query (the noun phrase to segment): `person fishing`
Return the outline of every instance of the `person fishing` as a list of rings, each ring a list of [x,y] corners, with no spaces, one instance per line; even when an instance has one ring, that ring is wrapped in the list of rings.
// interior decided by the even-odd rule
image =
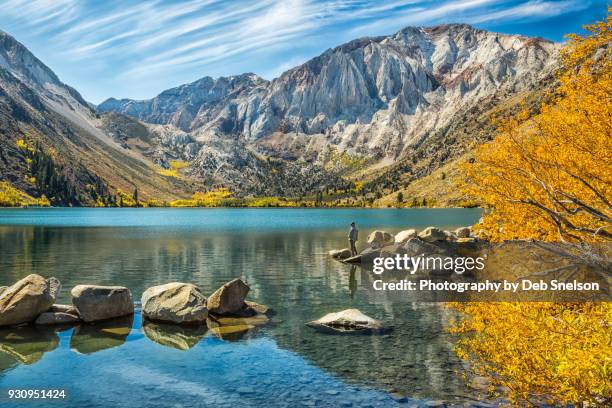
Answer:
[[[358,230],[354,221],[353,223],[352,221],[350,230],[348,236],[351,254],[353,256],[357,255],[357,250],[355,245],[357,240],[358,240]]]

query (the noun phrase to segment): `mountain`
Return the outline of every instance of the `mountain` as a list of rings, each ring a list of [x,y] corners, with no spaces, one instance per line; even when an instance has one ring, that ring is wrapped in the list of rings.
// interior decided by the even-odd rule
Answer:
[[[96,107],[86,102],[76,90],[61,82],[55,74],[15,39],[0,30],[0,179],[35,197],[46,195],[55,205],[114,205],[137,189],[141,199],[170,200],[187,197],[197,191],[218,186],[229,187],[236,195],[311,197],[324,193],[340,205],[370,202],[405,186],[469,152],[473,145],[491,139],[495,129],[489,116],[500,111],[511,115],[527,98],[534,102],[548,91],[557,65],[558,44],[541,39],[493,33],[459,24],[430,27],[408,27],[390,36],[358,39],[330,50],[268,82],[252,73],[215,79],[208,77],[165,91],[150,100],[109,99]]]
[[[368,156],[387,164],[397,159],[405,151],[421,144],[437,130],[451,122],[457,113],[494,94],[511,95],[534,87],[556,67],[558,45],[542,39],[493,33],[460,24],[423,28],[408,27],[390,36],[359,39],[332,49],[271,81],[266,81],[252,74],[217,79],[207,78],[166,91],[151,100],[142,101],[109,99],[98,106],[100,112],[113,111],[133,116],[145,122],[172,125],[191,135],[197,141],[204,142],[218,138],[240,140],[244,143],[263,146],[282,153],[292,144],[296,136],[307,135],[305,142],[321,154],[327,144],[347,153]],[[275,139],[272,146],[265,140],[269,138]],[[289,135],[285,138],[273,137],[277,134]]]
[[[137,186],[142,192],[140,197],[166,200],[189,196],[191,187],[182,181],[166,178],[158,174],[159,167],[139,152],[122,148],[103,127],[103,123],[93,105],[88,104],[77,91],[61,82],[56,74],[10,35],[0,31],[0,180],[34,197],[47,196],[53,205],[88,205],[113,204],[120,190],[131,195]]]

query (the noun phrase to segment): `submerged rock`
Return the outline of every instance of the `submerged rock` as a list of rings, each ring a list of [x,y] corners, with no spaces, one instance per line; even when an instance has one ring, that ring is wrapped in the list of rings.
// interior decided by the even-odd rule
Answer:
[[[232,314],[240,313],[246,307],[245,298],[251,288],[239,278],[237,278],[225,284],[214,292],[208,299],[207,303],[209,312],[217,315]]]
[[[143,294],[141,299],[143,316],[151,320],[170,323],[183,324],[204,323],[208,315],[207,303],[206,299],[198,287],[192,284],[177,282],[173,282],[167,284],[155,286],[147,289]]]
[[[134,306],[131,293],[126,287],[114,286],[78,285],[71,290],[72,302],[76,308],[80,317],[86,322],[93,322],[134,314]]]
[[[394,236],[386,231],[376,230],[371,233],[367,238],[367,242],[371,247],[376,249],[381,248],[394,242]]]
[[[414,229],[410,229],[402,231],[395,235],[394,241],[396,244],[399,243],[403,243],[413,238],[417,237],[417,231]]]
[[[42,313],[48,310],[54,303],[56,294],[59,290],[59,280],[52,278],[46,280],[41,276],[36,274],[31,274],[17,282],[3,291],[0,295],[0,326],[15,325],[33,321]]]
[[[336,334],[382,334],[388,332],[391,328],[383,326],[381,322],[366,315],[357,309],[349,309],[338,312],[329,313],[317,320],[307,323],[307,325],[325,333]]]
[[[71,314],[60,312],[44,312],[38,316],[35,322],[36,325],[55,325],[72,324],[76,323],[80,321],[79,317]]]
[[[349,248],[346,248],[338,250],[333,250],[329,251],[329,255],[334,259],[342,260],[351,257],[351,252]]]
[[[424,241],[430,243],[438,241],[443,241],[447,239],[447,236],[444,231],[438,228],[434,227],[429,227],[419,233],[418,237]]]

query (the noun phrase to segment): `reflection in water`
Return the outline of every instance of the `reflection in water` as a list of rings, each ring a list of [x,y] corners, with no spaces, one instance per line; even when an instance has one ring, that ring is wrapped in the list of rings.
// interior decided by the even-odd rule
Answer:
[[[439,305],[412,303],[408,297],[398,302],[383,294],[373,294],[370,290],[372,275],[366,270],[342,264],[329,259],[327,251],[346,246],[346,230],[328,229],[322,231],[289,227],[282,230],[270,230],[263,224],[261,230],[207,230],[205,221],[198,220],[206,211],[188,211],[194,225],[193,229],[92,227],[78,228],[0,226],[0,285],[9,284],[30,273],[55,276],[63,283],[58,303],[69,303],[69,290],[77,284],[125,285],[137,300],[147,287],[174,281],[193,282],[207,295],[226,282],[240,275],[252,287],[248,298],[273,308],[277,313],[270,324],[261,325],[254,321],[220,321],[218,326],[212,323],[207,336],[187,330],[174,330],[147,322],[142,332],[130,329],[132,322],[81,325],[75,328],[69,346],[88,358],[74,353],[63,354],[64,343],[51,355],[67,367],[78,367],[77,371],[65,370],[57,375],[64,384],[75,386],[81,381],[77,373],[90,372],[94,364],[113,366],[112,375],[100,370],[97,379],[111,389],[122,386],[113,381],[117,372],[148,385],[163,383],[183,395],[202,390],[202,384],[216,384],[232,393],[242,386],[241,400],[250,398],[253,405],[267,401],[286,401],[294,406],[304,401],[315,402],[335,401],[334,405],[355,399],[355,405],[389,406],[389,395],[374,390],[394,390],[415,398],[471,401],[476,395],[465,388],[457,372],[464,371],[463,363],[453,354],[451,337],[445,330],[453,314]],[[327,313],[356,307],[364,313],[394,327],[394,331],[385,336],[363,337],[325,336],[304,325]],[[380,210],[382,214],[393,214],[392,228],[383,223],[375,226],[395,232],[415,225],[401,214],[413,213]],[[146,400],[146,406],[168,406],[167,396],[153,389],[143,392],[125,391],[141,398],[158,397],[160,401]],[[332,210],[330,219],[345,225],[360,218],[350,211]],[[0,384],[24,382],[19,369],[0,374]],[[477,213],[457,222],[456,226],[469,224],[479,217]],[[126,406],[128,401],[112,401],[105,395],[107,405]],[[438,224],[436,216],[429,219],[418,219],[419,224]],[[313,212],[296,210],[304,219],[311,219]],[[155,367],[140,368],[144,361],[155,361]],[[79,389],[83,403],[87,404],[86,390]],[[153,368],[157,374],[155,378],[147,377]],[[219,397],[220,405],[226,405],[224,395]],[[160,348],[148,339],[169,347]],[[370,232],[363,226],[362,237]],[[144,210],[140,214],[155,214]]]
[[[180,350],[187,350],[195,346],[207,334],[207,328],[205,325],[183,326],[145,321],[143,325],[143,331],[146,337],[155,342],[162,345]]]
[[[23,364],[32,364],[38,362],[46,352],[54,350],[59,345],[59,339],[56,333],[50,328],[45,328],[29,326],[23,326],[11,328],[0,328],[0,352],[9,356],[14,360]]]
[[[125,342],[128,335],[130,334],[134,318],[132,315],[115,319],[89,324],[84,323],[76,327],[73,332],[70,343],[71,349],[82,354],[90,354],[111,348],[120,346]]]

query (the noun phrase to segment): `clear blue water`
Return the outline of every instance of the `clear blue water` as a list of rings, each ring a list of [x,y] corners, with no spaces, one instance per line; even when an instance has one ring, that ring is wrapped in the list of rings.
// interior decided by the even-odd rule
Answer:
[[[0,329],[0,392],[10,388],[65,388],[70,398],[48,406],[92,407],[293,406],[347,406],[442,405],[475,405],[480,393],[466,387],[461,377],[466,368],[453,352],[453,338],[446,331],[454,315],[441,305],[430,303],[397,303],[383,297],[373,298],[367,287],[370,272],[335,262],[326,255],[328,250],[346,246],[347,225],[354,220],[360,228],[361,242],[373,228],[395,232],[406,228],[430,226],[455,227],[474,223],[480,216],[480,210],[442,209],[389,210],[345,209],[24,209],[0,211],[0,285],[9,285],[30,273],[57,277],[63,283],[59,301],[69,303],[69,290],[78,283],[113,284],[128,286],[137,300],[147,287],[172,281],[194,282],[207,294],[234,277],[243,277],[251,287],[249,299],[265,304],[277,311],[270,324],[226,336],[212,331],[142,325],[138,313],[131,319],[77,327],[59,331],[31,327]],[[332,336],[318,333],[303,324],[324,314],[355,307],[395,328],[386,336]],[[0,398],[1,406],[28,406],[22,402],[13,404]]]

